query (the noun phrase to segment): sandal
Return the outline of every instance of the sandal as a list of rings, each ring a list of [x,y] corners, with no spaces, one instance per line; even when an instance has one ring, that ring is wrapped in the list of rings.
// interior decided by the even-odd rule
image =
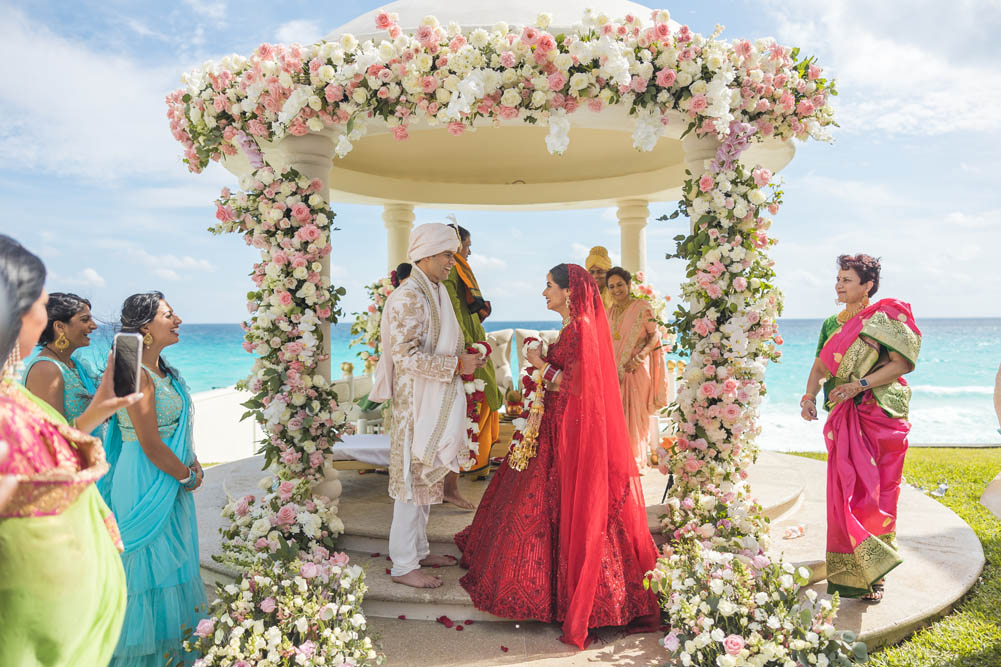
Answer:
[[[884,583],[882,582],[876,582],[872,584],[870,592],[864,595],[860,599],[864,602],[870,604],[877,604],[882,601],[884,593]]]

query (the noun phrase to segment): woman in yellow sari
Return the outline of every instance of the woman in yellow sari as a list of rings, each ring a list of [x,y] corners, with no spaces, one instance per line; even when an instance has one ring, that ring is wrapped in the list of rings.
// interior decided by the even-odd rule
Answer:
[[[0,320],[0,359],[6,359],[0,379],[0,498],[0,665],[90,666],[107,664],[118,640],[126,605],[125,576],[119,554],[122,547],[115,519],[94,484],[109,469],[99,439],[86,435],[117,410],[133,403],[142,396],[114,397],[110,371],[106,373],[87,408],[69,424],[59,412],[17,382],[21,357],[33,349],[47,323],[44,264],[14,240],[0,234],[0,301],[8,307]]]
[[[631,295],[631,274],[620,266],[607,271],[607,289],[612,301],[606,310],[613,339],[613,347],[619,374],[620,392],[634,458],[641,468],[649,464],[651,441],[651,417],[667,404],[667,381],[660,332],[648,302]]]

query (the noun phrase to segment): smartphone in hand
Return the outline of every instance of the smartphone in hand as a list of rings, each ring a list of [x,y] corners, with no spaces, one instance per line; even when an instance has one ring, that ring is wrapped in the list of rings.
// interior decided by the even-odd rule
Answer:
[[[117,333],[114,338],[113,346],[114,390],[116,396],[123,397],[138,392],[140,379],[142,339],[138,333]]]

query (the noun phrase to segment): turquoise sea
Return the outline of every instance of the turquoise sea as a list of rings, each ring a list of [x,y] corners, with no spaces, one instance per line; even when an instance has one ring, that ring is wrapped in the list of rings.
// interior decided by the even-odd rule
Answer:
[[[1001,444],[992,399],[994,380],[1001,358],[1001,319],[925,319],[919,322],[923,335],[923,345],[917,369],[906,377],[914,390],[911,411],[911,444]],[[779,450],[823,448],[821,422],[805,423],[800,419],[798,405],[815,352],[821,319],[781,319],[780,328],[784,341],[782,362],[768,366],[766,384],[768,393],[762,408],[762,432],[759,441],[764,448]],[[248,373],[254,359],[241,348],[242,330],[238,324],[183,324],[180,333],[181,342],[166,351],[164,357],[177,366],[194,392],[230,386]],[[362,348],[349,348],[349,325],[343,322],[333,327],[332,360],[336,374],[341,361],[353,361],[359,371],[362,365],[354,354]],[[113,332],[103,326],[93,337],[94,344],[84,352],[92,358],[105,360]],[[557,322],[487,322],[487,330],[514,328],[550,329],[559,327]]]

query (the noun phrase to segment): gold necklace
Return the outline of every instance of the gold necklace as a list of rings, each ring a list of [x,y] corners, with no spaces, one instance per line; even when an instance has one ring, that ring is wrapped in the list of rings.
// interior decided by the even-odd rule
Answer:
[[[869,306],[869,301],[868,297],[864,297],[860,303],[855,307],[851,309],[847,307],[837,315],[837,322],[842,326],[864,309]]]
[[[610,309],[610,322],[614,340],[620,340],[621,338],[620,328],[621,322],[625,312],[629,305],[628,301],[624,306],[618,303],[613,303]]]

